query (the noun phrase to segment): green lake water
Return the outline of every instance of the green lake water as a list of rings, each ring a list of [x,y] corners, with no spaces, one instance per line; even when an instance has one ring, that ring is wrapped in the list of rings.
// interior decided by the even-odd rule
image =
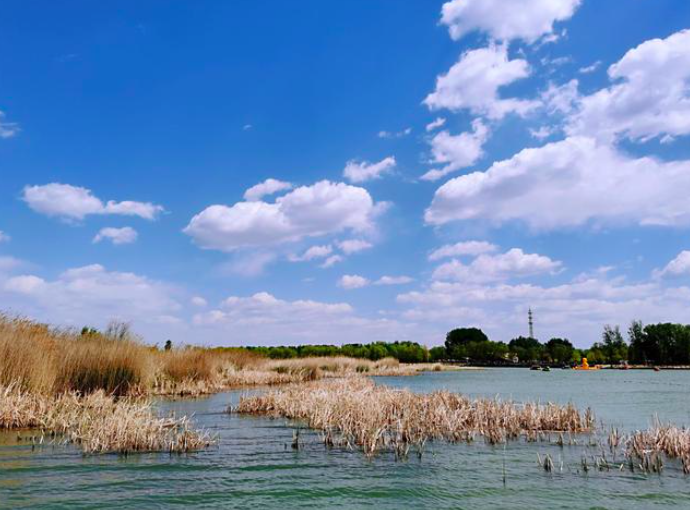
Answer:
[[[581,456],[594,454],[596,449],[579,446],[559,446],[545,442],[527,444],[521,441],[493,448],[480,441],[470,444],[431,443],[421,459],[414,455],[402,462],[385,453],[370,460],[357,451],[326,450],[315,433],[303,432],[304,447],[296,452],[289,447],[296,422],[230,415],[224,409],[237,402],[241,392],[229,392],[202,399],[161,402],[162,412],[193,413],[196,424],[218,435],[218,445],[206,451],[180,456],[163,454],[83,456],[75,447],[45,445],[32,451],[30,444],[16,441],[17,432],[0,434],[0,508],[344,508],[398,509],[403,508],[613,508],[690,508],[690,477],[684,476],[674,463],[668,463],[660,476],[620,470],[582,472]],[[404,378],[377,378],[377,383],[424,392],[446,389],[474,396],[499,396],[504,399],[573,402],[582,408],[590,406],[603,423],[629,429],[646,427],[654,418],[690,426],[690,371],[613,371],[581,372],[557,370],[547,373],[518,369],[493,369],[489,370],[434,373]],[[549,474],[537,465],[537,453],[552,455],[557,469]]]

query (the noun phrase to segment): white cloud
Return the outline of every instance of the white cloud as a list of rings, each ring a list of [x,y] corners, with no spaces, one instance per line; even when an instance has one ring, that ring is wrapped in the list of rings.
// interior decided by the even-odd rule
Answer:
[[[269,246],[292,242],[308,237],[316,237],[348,231],[367,233],[373,231],[375,218],[383,211],[381,203],[375,204],[366,189],[345,184],[321,181],[311,186],[302,186],[276,199],[274,203],[260,201],[250,202],[238,202],[232,206],[214,205],[208,207],[193,217],[184,232],[192,237],[201,248],[221,250],[229,252],[242,248]]]
[[[668,226],[690,225],[690,202],[687,198],[687,191],[690,187],[690,161],[664,162],[647,157],[632,158],[607,145],[586,137],[572,137],[534,149],[525,149],[509,159],[495,163],[485,172],[477,172],[452,179],[437,190],[431,205],[425,213],[426,223],[438,225],[457,220],[483,220],[494,226],[513,221],[525,223],[534,229],[543,230],[582,225],[591,222],[595,224],[631,224]]]
[[[599,60],[597,61],[596,61],[590,65],[579,68],[578,72],[582,74],[588,74],[592,73],[598,69],[601,65],[603,63]]]
[[[442,117],[437,117],[435,120],[427,124],[425,128],[427,132],[430,132],[445,125],[446,121],[446,119]]]
[[[11,256],[0,256],[0,275],[10,272],[25,265],[24,261]]]
[[[654,277],[663,277],[667,276],[672,277],[684,275],[690,275],[690,251],[685,250],[681,252],[661,270],[654,271]]]
[[[207,304],[207,300],[200,296],[193,296],[190,300],[191,304],[197,307],[202,308],[206,307],[208,303]]]
[[[687,301],[690,297],[690,287],[666,287],[657,282],[630,283],[620,278],[607,278],[604,272],[596,277],[576,278],[570,282],[553,286],[543,286],[526,283],[513,285],[500,282],[492,284],[469,282],[458,283],[435,281],[422,291],[413,291],[398,295],[397,302],[409,309],[402,314],[403,318],[434,327],[454,327],[459,323],[480,326],[492,339],[507,341],[516,336],[527,333],[527,310],[530,306],[534,312],[537,337],[546,342],[551,336],[568,337],[578,346],[587,347],[600,339],[602,324],[620,324],[624,329],[634,318],[649,322],[687,321]]]
[[[504,253],[495,255],[485,254],[480,255],[468,265],[464,264],[458,260],[454,259],[437,267],[434,271],[432,278],[436,280],[445,280],[465,282],[482,282],[506,280],[515,277],[525,277],[548,273],[552,274],[561,268],[562,262],[554,261],[548,257],[537,254],[528,254],[516,247]]]
[[[335,254],[337,255],[332,255],[327,258],[320,266],[322,268],[327,268],[331,267],[336,264],[343,261],[345,257]]]
[[[543,140],[554,134],[555,130],[553,127],[546,126],[542,126],[537,129],[529,129],[530,136],[539,140]]]
[[[92,243],[98,243],[106,239],[111,241],[115,245],[134,243],[137,239],[138,235],[137,231],[130,227],[115,228],[111,227],[107,227],[101,229],[93,239]]]
[[[251,124],[245,124],[242,129],[245,131],[251,130],[253,127],[253,125]]]
[[[4,112],[0,111],[0,139],[5,139],[10,138],[16,135],[20,130],[19,125],[13,122],[8,122],[4,120],[5,116]]]
[[[412,128],[407,128],[399,132],[379,131],[377,135],[380,138],[387,139],[402,138],[407,136],[412,133]]]
[[[322,320],[329,317],[346,315],[352,313],[352,307],[346,303],[326,303],[309,300],[288,301],[279,299],[267,292],[260,292],[248,297],[241,297],[233,296],[226,298],[218,309],[195,315],[193,321],[198,325],[208,325],[222,323],[231,323],[235,325],[257,326],[273,324],[279,324],[284,327],[301,323],[305,321]]]
[[[337,243],[337,246],[347,255],[359,252],[370,248],[373,246],[370,242],[360,239],[348,239]]]
[[[435,91],[428,95],[424,102],[432,111],[444,108],[454,111],[466,109],[477,115],[485,115],[492,119],[499,119],[509,113],[524,115],[538,106],[538,102],[513,98],[504,99],[499,97],[499,88],[526,77],[531,73],[527,60],[519,59],[509,60],[506,45],[492,45],[488,47],[466,51],[457,63],[451,67],[448,73],[437,78]]]
[[[394,157],[390,156],[376,163],[372,163],[365,161],[360,161],[352,160],[347,163],[343,172],[343,176],[353,183],[360,183],[380,178],[385,174],[389,173],[396,167],[396,161]]]
[[[497,251],[498,247],[491,243],[484,241],[465,241],[450,245],[445,245],[433,251],[428,258],[429,261],[435,261],[444,258],[459,256],[474,256]]]
[[[553,34],[553,26],[555,22],[569,19],[574,13],[580,4],[580,0],[453,0],[447,2],[443,5],[441,23],[448,26],[451,37],[456,40],[468,33],[474,31],[486,32],[492,39],[503,40],[521,39],[531,44],[543,36],[547,36]]]
[[[161,206],[146,202],[124,201],[120,202],[110,201],[104,204],[100,199],[93,195],[90,189],[59,183],[52,183],[44,185],[26,186],[23,191],[23,200],[36,212],[50,216],[58,217],[68,220],[81,220],[89,214],[101,215],[112,214],[136,216],[149,220],[154,220],[165,209]]]
[[[244,196],[245,200],[250,201],[256,201],[268,195],[272,195],[279,192],[291,189],[293,187],[291,183],[278,180],[271,178],[269,178],[264,181],[251,187],[245,191]]]
[[[381,278],[374,282],[374,285],[386,286],[393,285],[402,285],[410,283],[414,281],[414,279],[408,276],[382,276]]]
[[[371,283],[368,279],[363,277],[359,275],[343,275],[338,282],[338,286],[348,290],[361,288],[367,286]]]
[[[277,258],[276,254],[272,252],[260,251],[250,251],[236,254],[232,260],[221,265],[220,269],[222,274],[235,275],[245,277],[255,277],[263,274],[267,266],[274,262]]]
[[[7,234],[2,231],[0,231],[0,243],[5,242],[9,242],[11,239],[11,237]]]
[[[569,119],[567,130],[569,134],[595,135],[607,138],[624,137],[643,141],[660,136],[671,137],[690,134],[690,94],[688,86],[690,79],[690,30],[683,30],[663,39],[648,40],[626,53],[620,61],[609,67],[608,74],[614,85],[582,98],[579,110]]]
[[[330,255],[333,251],[333,247],[330,245],[317,245],[309,248],[300,256],[290,256],[288,260],[295,262],[308,261],[319,258],[324,258]]]
[[[578,90],[579,82],[574,79],[563,85],[556,85],[550,82],[548,87],[541,95],[542,102],[550,114],[558,113],[565,114],[570,114],[578,107],[578,103],[581,99]]]
[[[420,179],[431,181],[437,180],[457,170],[471,166],[483,155],[483,146],[489,135],[489,130],[481,120],[477,119],[472,123],[473,132],[465,132],[455,136],[451,135],[448,131],[442,131],[434,136],[431,141],[432,163],[439,164],[445,164],[444,168],[431,170],[424,174]]]
[[[95,320],[105,325],[111,319],[145,322],[157,321],[161,316],[171,316],[180,309],[180,305],[173,297],[177,292],[174,287],[133,273],[108,271],[102,265],[95,264],[67,270],[51,281],[32,274],[27,274],[10,277],[0,282],[0,288],[6,298],[10,299],[17,311],[28,314],[41,320],[47,320],[61,324],[93,324]]]

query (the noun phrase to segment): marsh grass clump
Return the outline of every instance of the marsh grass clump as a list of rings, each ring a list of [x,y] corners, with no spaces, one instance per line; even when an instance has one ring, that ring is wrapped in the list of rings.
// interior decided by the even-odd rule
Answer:
[[[492,445],[521,437],[536,439],[541,432],[588,432],[594,424],[592,414],[579,412],[574,406],[542,405],[530,403],[522,405],[490,399],[470,399],[461,395],[443,391],[429,394],[416,394],[406,390],[398,390],[376,385],[367,378],[336,379],[292,386],[257,396],[243,398],[233,411],[245,414],[258,414],[306,421],[309,427],[322,431],[325,445],[360,449],[369,456],[379,451],[392,451],[401,456],[406,456],[412,447],[421,454],[427,441],[442,440],[452,442],[469,442],[480,436]]]
[[[185,453],[209,446],[214,441],[207,433],[192,430],[188,418],[161,418],[156,415],[148,402],[133,398],[116,399],[99,391],[83,397],[75,393],[67,393],[54,397],[43,396],[22,391],[19,387],[0,387],[0,429],[12,430],[31,429],[39,431],[42,437],[47,434],[54,439],[79,445],[85,453],[115,453],[150,452],[161,451],[175,453]]]

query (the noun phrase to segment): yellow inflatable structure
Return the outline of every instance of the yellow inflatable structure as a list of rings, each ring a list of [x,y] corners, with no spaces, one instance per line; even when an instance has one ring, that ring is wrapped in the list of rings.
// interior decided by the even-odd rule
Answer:
[[[582,364],[578,366],[574,367],[574,370],[597,370],[601,368],[597,365],[593,366],[590,366],[586,358],[582,357]]]

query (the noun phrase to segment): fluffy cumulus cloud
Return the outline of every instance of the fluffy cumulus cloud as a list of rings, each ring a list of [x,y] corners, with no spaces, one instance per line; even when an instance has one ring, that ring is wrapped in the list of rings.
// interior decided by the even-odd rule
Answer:
[[[190,300],[191,304],[196,307],[201,308],[205,308],[208,304],[206,299],[200,296],[193,296]]]
[[[524,223],[537,230],[543,230],[583,225],[590,222],[595,224],[684,225],[690,225],[690,203],[687,199],[687,191],[690,187],[690,161],[663,162],[649,157],[635,158],[623,154],[611,146],[586,137],[571,137],[536,149],[525,149],[509,159],[495,163],[485,172],[477,172],[450,180],[437,190],[431,205],[424,214],[428,223],[437,225],[456,220],[483,220],[495,225],[513,221]]]
[[[244,196],[245,200],[250,201],[254,201],[259,200],[265,196],[272,195],[279,192],[291,189],[293,187],[291,183],[269,178],[262,182],[253,186],[245,191]]]
[[[31,209],[39,213],[72,221],[81,220],[90,215],[104,215],[111,214],[131,216],[137,216],[149,220],[154,220],[164,210],[162,206],[153,204],[148,202],[124,201],[119,202],[111,200],[105,203],[100,199],[92,194],[91,190],[81,187],[58,183],[52,183],[43,185],[26,186],[23,191],[23,199]]]
[[[98,243],[104,240],[109,240],[113,245],[129,244],[133,243],[138,239],[138,234],[136,230],[130,227],[115,228],[113,227],[107,227],[101,229],[93,239],[92,243]]]
[[[196,314],[193,319],[194,326],[208,339],[218,339],[224,345],[261,345],[323,343],[326,337],[329,343],[339,344],[352,341],[353,335],[373,341],[391,341],[396,338],[409,338],[418,332],[411,332],[411,328],[395,320],[384,318],[371,319],[357,315],[351,305],[342,302],[332,303],[310,300],[284,300],[266,292],[260,292],[248,297],[232,296],[224,300],[219,307],[205,312]]]
[[[439,169],[430,170],[421,177],[424,180],[435,181],[457,170],[471,166],[483,155],[483,146],[489,135],[489,129],[480,119],[473,121],[473,131],[463,133],[455,136],[444,130],[437,134],[431,139],[432,163],[446,165]]]
[[[319,245],[308,248],[301,256],[290,256],[289,260],[296,262],[308,261],[316,259],[323,258],[327,257],[332,254],[334,248],[330,245]]]
[[[562,265],[560,261],[555,261],[546,256],[526,253],[518,248],[514,248],[504,253],[495,255],[489,254],[481,254],[468,265],[456,259],[452,260],[439,266],[434,270],[432,278],[436,280],[441,280],[465,282],[483,282],[507,280],[512,278],[532,276],[543,274],[552,274],[558,271]]]
[[[72,324],[78,326],[97,322],[103,325],[112,319],[116,319],[141,323],[158,323],[163,320],[170,320],[181,308],[174,296],[179,293],[173,286],[129,272],[108,271],[102,265],[94,264],[64,271],[55,280],[48,280],[34,274],[21,274],[0,278],[0,296],[12,303],[16,310],[42,320],[48,320],[60,324]]]
[[[258,201],[237,203],[231,206],[221,205],[212,205],[195,215],[184,230],[201,247],[229,252],[242,248],[273,246],[306,238],[340,233],[346,231],[366,233],[374,229],[375,218],[383,209],[382,204],[376,204],[365,189],[342,183],[322,181],[313,185],[299,187],[272,202]]]
[[[406,309],[401,316],[422,325],[453,327],[459,320],[466,324],[475,324],[485,330],[492,339],[507,341],[520,334],[527,334],[527,310],[530,306],[535,312],[536,331],[538,338],[547,339],[553,336],[567,336],[578,346],[585,347],[600,339],[602,324],[620,324],[623,328],[636,318],[646,322],[685,321],[687,301],[690,297],[690,287],[668,287],[659,280],[631,282],[620,276],[609,277],[608,271],[595,271],[590,274],[581,274],[566,282],[549,286],[530,283],[509,283],[505,281],[480,282],[474,281],[432,281],[423,289],[399,294],[396,301]]]
[[[338,282],[338,286],[348,290],[360,288],[367,286],[371,283],[368,279],[359,275],[343,275]]]
[[[538,106],[540,102],[531,100],[512,98],[501,98],[499,92],[500,88],[530,75],[530,68],[527,61],[520,58],[509,60],[507,46],[493,44],[488,47],[470,50],[462,54],[458,62],[452,66],[447,73],[437,78],[435,91],[431,93],[423,101],[431,110],[448,109],[452,111],[459,111],[465,109],[476,115],[484,115],[492,119],[499,119],[510,113],[524,115]]]
[[[460,256],[477,256],[482,254],[494,252],[498,250],[497,246],[491,243],[484,241],[477,241],[476,240],[459,242],[451,245],[445,245],[437,249],[430,253],[428,260],[433,261],[439,260],[445,258]]]
[[[690,276],[690,251],[685,250],[680,253],[662,269],[654,272],[655,277],[667,277]]]
[[[344,168],[343,175],[348,180],[353,183],[361,183],[380,178],[386,174],[392,172],[396,165],[396,161],[393,156],[389,156],[378,162],[374,163],[353,160],[348,162]]]
[[[623,137],[643,141],[660,136],[664,141],[676,136],[690,134],[690,50],[690,30],[683,30],[663,39],[648,40],[626,53],[621,60],[609,67],[608,74],[614,85],[582,98],[579,110],[569,121],[567,129],[570,134],[584,134],[595,133],[599,136],[608,138]]]
[[[341,251],[347,255],[359,252],[370,248],[373,246],[372,243],[362,239],[347,239],[349,240],[344,240],[337,243],[337,244]]]
[[[11,138],[17,134],[20,130],[18,124],[11,122],[5,120],[6,116],[4,112],[0,111],[0,139],[4,139]]]
[[[533,43],[542,37],[553,33],[553,27],[555,22],[569,19],[574,13],[582,0],[450,0],[443,5],[441,23],[448,26],[451,37],[456,40],[468,33],[474,31],[486,32],[491,38],[499,40],[507,40],[520,39],[528,43]]]

